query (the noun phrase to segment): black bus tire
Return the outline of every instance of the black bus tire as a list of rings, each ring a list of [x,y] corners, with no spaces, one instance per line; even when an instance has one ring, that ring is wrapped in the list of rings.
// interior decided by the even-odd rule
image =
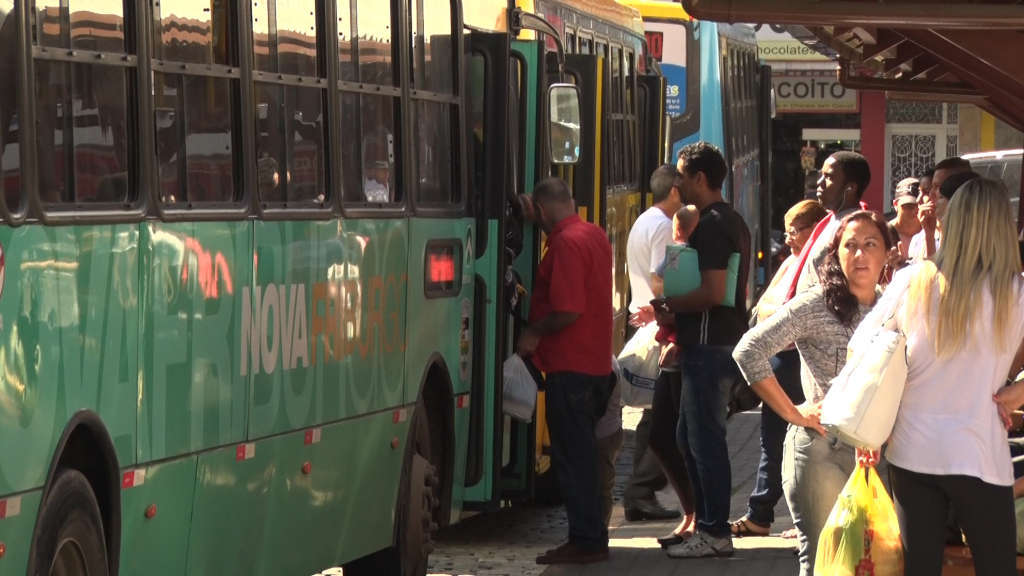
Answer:
[[[36,574],[40,576],[105,576],[109,573],[104,538],[104,529],[97,500],[86,477],[78,470],[66,469],[59,472],[40,510],[36,539],[33,545]]]
[[[433,550],[433,534],[438,527],[433,517],[439,504],[440,482],[436,467],[431,463],[431,453],[429,419],[424,404],[420,400],[414,413],[411,432],[412,444],[407,452],[406,473],[401,491],[403,496],[397,515],[399,522],[397,553],[401,568],[400,576],[426,576],[429,555]]]

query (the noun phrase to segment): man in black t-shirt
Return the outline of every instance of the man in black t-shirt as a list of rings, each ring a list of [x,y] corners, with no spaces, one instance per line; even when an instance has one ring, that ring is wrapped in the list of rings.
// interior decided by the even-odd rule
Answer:
[[[701,280],[701,287],[684,295],[654,301],[655,309],[662,310],[658,321],[670,321],[673,313],[682,356],[680,363],[682,378],[680,418],[677,441],[686,458],[693,483],[698,521],[696,534],[692,538],[668,548],[669,557],[684,558],[732,555],[733,548],[728,520],[730,509],[731,474],[726,437],[726,413],[732,383],[741,376],[731,356],[732,350],[747,328],[746,289],[750,266],[751,235],[741,216],[723,199],[721,188],[729,168],[719,150],[708,143],[699,142],[685,147],[679,152],[683,203],[694,204],[700,211],[700,220],[690,239],[690,246],[697,251]],[[729,259],[735,253],[739,254],[739,266],[731,305],[725,307]]]

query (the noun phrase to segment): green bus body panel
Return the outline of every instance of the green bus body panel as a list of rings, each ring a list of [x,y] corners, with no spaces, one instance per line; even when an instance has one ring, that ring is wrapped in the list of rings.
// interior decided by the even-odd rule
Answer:
[[[420,384],[426,376],[428,367],[434,357],[441,357],[447,369],[454,397],[469,392],[472,373],[472,332],[475,265],[472,246],[475,240],[473,219],[414,218],[410,221],[408,275],[408,347],[406,351],[405,403],[416,403]],[[428,241],[452,241],[461,247],[461,271],[456,268],[456,278],[462,286],[455,295],[432,298],[427,297],[425,291],[426,256]],[[466,462],[469,410],[468,405],[461,409],[454,408],[455,440],[452,479],[452,500],[451,519],[456,520],[461,509]]]
[[[306,444],[303,430],[262,440],[253,444],[250,459],[240,459],[237,445],[200,454],[188,554],[188,574],[246,574],[275,576],[285,574],[312,574],[326,566],[340,564],[391,545],[397,497],[412,410],[407,408],[405,421],[396,422],[390,410],[322,427],[320,442]],[[308,461],[312,469],[305,475],[301,466]],[[397,448],[390,445],[397,438]]]
[[[255,222],[255,284],[242,300],[241,306],[250,305],[251,319],[242,321],[243,337],[235,340],[240,372],[252,379],[248,438],[256,438],[392,407],[403,403],[405,332],[406,320],[407,220],[366,220],[317,222]]]
[[[181,576],[187,573],[188,544],[197,469],[198,456],[190,456],[182,459],[151,465],[144,468],[144,481],[139,485],[136,471],[136,485],[121,490],[122,514],[120,570],[121,576]],[[151,505],[156,506],[156,515],[152,518],[146,518],[146,510]]]
[[[151,222],[141,225],[142,268],[144,305],[140,333],[143,344],[138,423],[139,462],[171,457],[240,441],[245,438],[247,382],[238,372],[237,346],[241,338],[240,291],[251,279],[252,222],[186,223]]]
[[[484,389],[485,398],[473,398],[471,402],[484,402],[482,421],[483,474],[479,482],[464,489],[464,500],[474,502],[488,502],[492,500],[493,478],[495,412],[497,407],[495,397],[496,387],[494,370],[488,368],[494,366],[497,341],[505,336],[495,333],[498,302],[503,296],[498,293],[498,289],[503,286],[503,279],[497,278],[497,268],[498,250],[503,249],[498,232],[498,222],[494,220],[487,220],[489,241],[484,256],[476,260],[477,273],[486,281],[485,326],[486,333],[472,336],[485,339],[485,369],[481,371],[485,380]]]
[[[89,410],[102,414],[120,463],[134,462],[138,359],[138,321],[140,294],[138,279],[138,228],[134,225],[112,225],[50,228],[32,225],[16,228],[0,227],[0,238],[5,260],[3,290],[0,305],[0,449],[0,494],[41,488],[65,425],[76,411]]]
[[[0,576],[23,576],[27,573],[30,550],[36,518],[41,501],[41,490],[25,493],[15,497],[19,499],[20,512],[16,515],[0,519],[0,541],[6,545],[6,553],[0,560]]]

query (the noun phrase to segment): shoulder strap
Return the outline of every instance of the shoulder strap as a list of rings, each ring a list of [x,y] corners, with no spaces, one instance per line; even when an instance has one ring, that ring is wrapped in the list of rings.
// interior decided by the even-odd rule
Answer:
[[[818,222],[803,249],[798,262],[795,275],[792,280],[784,301],[787,302],[795,296],[798,284],[807,260],[814,245],[834,216],[834,213],[830,213]]]

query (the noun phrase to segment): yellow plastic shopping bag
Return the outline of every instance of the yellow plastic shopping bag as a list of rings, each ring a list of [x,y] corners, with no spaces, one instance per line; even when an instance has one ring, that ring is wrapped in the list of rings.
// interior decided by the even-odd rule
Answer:
[[[903,554],[898,523],[894,507],[874,467],[860,463],[844,487],[829,516],[818,542],[814,571],[815,576],[901,576],[903,572]]]

